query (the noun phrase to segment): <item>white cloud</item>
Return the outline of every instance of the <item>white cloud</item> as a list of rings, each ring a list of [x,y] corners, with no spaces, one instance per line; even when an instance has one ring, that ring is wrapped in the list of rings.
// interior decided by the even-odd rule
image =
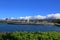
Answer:
[[[20,17],[20,19],[45,19],[47,17],[39,15],[38,15],[36,16],[30,16]]]
[[[47,17],[45,16],[37,15],[36,18],[39,19],[45,19]]]
[[[31,19],[32,16],[26,16],[25,19]]]
[[[48,19],[48,18],[53,19],[60,19],[60,13],[55,13],[57,14],[49,14],[45,17]]]
[[[60,13],[55,13],[57,14],[49,14],[45,16],[38,15],[36,16],[31,16],[19,17],[21,19],[47,19],[45,18],[50,19],[60,19]]]
[[[36,19],[45,19],[46,17],[47,16],[36,15],[38,16],[33,16],[35,20]]]
[[[12,19],[16,19],[13,17],[9,18]]]
[[[27,16],[23,17],[19,17],[19,19],[30,19],[32,17],[30,16]]]
[[[19,19],[24,19],[24,17],[19,17]]]

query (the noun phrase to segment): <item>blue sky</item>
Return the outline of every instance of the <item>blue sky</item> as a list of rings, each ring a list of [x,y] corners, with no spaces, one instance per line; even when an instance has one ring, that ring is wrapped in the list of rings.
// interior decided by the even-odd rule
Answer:
[[[60,13],[60,0],[0,0],[0,18],[13,17],[27,16],[41,15],[44,15],[42,16],[49,14],[56,13]]]

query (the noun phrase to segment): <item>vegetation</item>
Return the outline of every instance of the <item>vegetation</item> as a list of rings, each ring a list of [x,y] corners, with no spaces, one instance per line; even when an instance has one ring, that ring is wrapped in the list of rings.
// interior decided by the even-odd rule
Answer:
[[[10,33],[0,33],[0,40],[60,40],[60,32],[12,32]]]
[[[55,20],[51,20],[51,22],[55,23],[59,23],[60,25],[60,19],[53,19]]]

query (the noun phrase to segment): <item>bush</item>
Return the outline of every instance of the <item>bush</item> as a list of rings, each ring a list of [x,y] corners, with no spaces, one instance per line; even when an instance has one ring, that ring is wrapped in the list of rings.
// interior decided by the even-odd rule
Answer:
[[[11,33],[0,33],[0,40],[60,40],[60,32],[13,32]]]

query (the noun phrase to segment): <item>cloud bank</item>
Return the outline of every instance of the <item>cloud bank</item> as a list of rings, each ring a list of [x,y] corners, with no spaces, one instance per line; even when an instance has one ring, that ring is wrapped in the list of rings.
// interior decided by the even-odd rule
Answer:
[[[51,13],[53,14],[49,14],[45,16],[40,15],[32,16],[28,16],[15,18],[13,17],[7,19],[60,19],[60,13],[54,13],[56,14]],[[5,18],[4,17],[4,19],[5,19]]]
[[[45,16],[38,15],[36,16],[31,16],[19,17],[21,19],[60,19],[60,13],[57,13],[53,14],[49,14]]]
[[[57,14],[49,14],[45,17],[48,19],[48,18],[53,19],[60,19],[60,13],[55,13]]]

